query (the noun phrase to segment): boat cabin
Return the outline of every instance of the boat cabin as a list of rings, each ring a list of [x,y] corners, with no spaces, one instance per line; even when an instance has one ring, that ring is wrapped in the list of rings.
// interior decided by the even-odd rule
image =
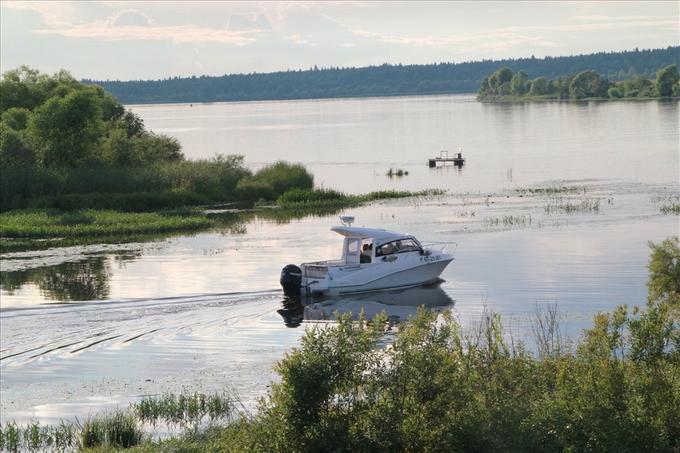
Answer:
[[[365,228],[346,226],[331,227],[332,231],[344,236],[342,257],[339,264],[348,265],[374,263],[380,261],[390,261],[390,256],[400,253],[417,252],[422,253],[423,249],[420,243],[412,236],[380,229]]]

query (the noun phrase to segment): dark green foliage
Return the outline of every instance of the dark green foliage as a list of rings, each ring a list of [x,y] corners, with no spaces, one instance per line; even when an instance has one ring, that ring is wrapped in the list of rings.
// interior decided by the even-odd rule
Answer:
[[[27,109],[19,107],[13,107],[3,112],[1,118],[2,122],[13,130],[17,131],[25,130],[28,124],[28,119],[31,112]]]
[[[543,77],[539,77],[531,81],[530,84],[529,95],[534,96],[541,96],[549,93],[549,85],[547,80]]]
[[[102,118],[102,110],[93,90],[76,90],[63,97],[54,97],[38,107],[30,117],[28,129],[29,136],[35,147],[41,163],[46,167],[74,167],[89,163],[94,158],[92,151],[97,148],[104,132],[104,122]]]
[[[650,299],[655,300],[665,298],[680,298],[680,243],[677,236],[665,240],[659,244],[649,243],[652,250],[649,266],[649,273],[650,273],[648,285]],[[680,300],[676,301],[680,304]]]
[[[605,78],[599,76],[595,71],[589,70],[588,71],[584,71],[576,75],[569,85],[569,90],[570,98],[575,99],[606,97],[609,86],[609,81]]]
[[[653,97],[657,95],[652,81],[648,79],[640,77],[634,77],[625,81],[620,85],[623,87],[624,97],[629,98],[633,98],[637,97],[641,98],[648,97]]]
[[[19,132],[23,146],[29,149],[35,163],[44,168],[67,168],[108,165],[122,167],[131,167],[183,160],[181,148],[176,139],[146,131],[141,119],[125,109],[111,94],[104,91],[101,87],[84,85],[76,81],[64,70],[49,77],[25,66],[5,73],[0,83],[0,93],[3,97],[0,110],[3,127]],[[0,154],[16,156],[16,141],[1,143]],[[16,159],[8,159],[12,166]]]
[[[242,165],[242,156],[228,156],[208,160],[172,162],[128,168],[105,166],[74,168],[46,168],[18,166],[0,168],[0,209],[4,210],[28,207],[55,207],[63,209],[100,208],[137,211],[164,207],[206,203],[212,201],[234,201],[240,199],[235,189],[239,181],[251,173]]]
[[[302,71],[291,70],[272,73],[234,74],[216,77],[206,76],[143,81],[88,81],[102,86],[125,104],[140,103],[239,101],[248,100],[325,98],[468,92],[473,92],[485,83],[483,78],[500,67],[506,67],[514,71],[524,70],[531,78],[542,77],[551,79],[591,69],[611,79],[628,78],[637,75],[653,78],[659,69],[668,64],[680,64],[678,46],[662,49],[606,52],[584,55],[538,58],[528,58],[419,65],[388,64],[359,68],[339,68],[313,69]],[[500,83],[506,91],[504,82],[508,82],[507,89],[511,95],[511,78]]]
[[[658,72],[656,85],[648,78],[637,76],[633,76],[627,80],[611,82],[605,77],[592,70],[583,71],[577,74],[550,80],[540,77],[528,82],[525,81],[526,75],[522,72],[514,73],[509,86],[499,81],[507,79],[509,68],[502,68],[484,79],[478,91],[478,100],[505,101],[545,99],[601,99],[646,98],[680,96],[680,76],[675,65],[670,65]]]
[[[526,94],[529,88],[529,84],[527,76],[524,71],[519,71],[513,75],[511,81],[511,94],[516,96],[520,96]]]
[[[8,167],[16,168],[21,167],[32,167],[36,162],[36,157],[34,151],[26,144],[25,139],[22,133],[10,127],[3,122],[0,122],[0,164],[3,168]]]
[[[253,175],[253,181],[259,182],[271,186],[275,194],[280,195],[292,189],[311,189],[313,186],[313,175],[303,166],[299,164],[291,164],[281,161],[272,165],[264,167]]]
[[[669,97],[674,95],[673,92],[675,86],[677,86],[680,80],[680,75],[676,66],[674,65],[669,65],[660,70],[657,74],[655,89],[660,97]]]

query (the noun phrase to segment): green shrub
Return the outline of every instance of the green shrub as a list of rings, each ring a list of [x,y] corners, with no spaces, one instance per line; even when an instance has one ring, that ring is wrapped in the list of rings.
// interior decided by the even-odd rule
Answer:
[[[261,200],[265,200],[269,201],[276,198],[276,193],[273,187],[268,182],[255,180],[251,178],[244,178],[238,182],[236,189],[236,193],[239,200],[254,202]]]
[[[292,164],[280,161],[272,165],[267,166],[256,172],[253,177],[254,181],[265,183],[272,187],[276,195],[279,196],[292,189],[312,189],[314,180],[313,175],[303,166],[299,164]]]

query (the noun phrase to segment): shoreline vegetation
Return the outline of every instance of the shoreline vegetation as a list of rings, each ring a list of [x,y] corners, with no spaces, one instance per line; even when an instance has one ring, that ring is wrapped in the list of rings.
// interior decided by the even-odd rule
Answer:
[[[443,191],[431,190],[416,192],[382,191],[359,195],[350,195],[328,189],[315,188],[313,176],[303,165],[279,161],[254,172],[245,166],[242,155],[216,155],[213,159],[186,160],[178,141],[172,137],[147,131],[140,117],[125,109],[111,94],[99,87],[82,84],[63,71],[50,76],[24,66],[3,74],[0,86],[0,251],[5,252],[70,245],[81,245],[104,240],[128,242],[161,236],[174,232],[191,231],[226,225],[224,216],[206,213],[206,209],[215,205],[241,209],[255,208],[271,217],[299,216],[354,206],[383,199],[438,195]]]
[[[523,70],[535,77],[556,78],[571,73],[593,69],[611,79],[622,80],[638,76],[650,79],[662,66],[673,63],[680,64],[678,57],[680,46],[670,46],[658,49],[636,49],[619,52],[602,52],[591,54],[537,58],[533,56],[525,58],[409,65],[391,64],[363,67],[336,67],[320,68],[315,66],[307,70],[291,70],[268,73],[230,74],[219,76],[172,77],[160,80],[101,81],[85,80],[86,84],[97,84],[113,94],[121,102],[125,104],[226,102],[307,99],[326,99],[467,93],[474,93],[486,75],[501,67],[508,67],[515,71]]]
[[[248,411],[231,393],[162,395],[143,398],[125,410],[93,416],[81,422],[62,421],[56,425],[42,425],[36,421],[22,427],[11,421],[0,426],[0,450],[12,452],[25,450],[82,451],[245,451],[311,452],[322,451],[495,451],[510,452],[533,451],[558,452],[570,451],[671,452],[680,449],[680,355],[680,240],[674,236],[650,247],[648,298],[644,309],[620,306],[610,313],[599,313],[577,339],[566,338],[560,324],[562,317],[556,306],[538,307],[530,328],[535,346],[530,349],[504,329],[500,316],[485,310],[477,323],[465,329],[451,314],[437,314],[421,308],[417,315],[393,327],[383,314],[371,320],[342,315],[335,324],[308,328],[299,345],[274,366],[279,378],[260,401],[255,411]],[[161,438],[155,428],[168,427],[169,435]]]
[[[654,80],[640,76],[636,76],[626,80],[611,80],[590,69],[576,74],[549,80],[541,76],[530,81],[525,71],[513,72],[510,68],[504,67],[483,79],[477,93],[477,100],[485,102],[523,102],[565,100],[571,101],[606,100],[638,100],[680,98],[680,75],[675,64],[664,66],[658,71]]]

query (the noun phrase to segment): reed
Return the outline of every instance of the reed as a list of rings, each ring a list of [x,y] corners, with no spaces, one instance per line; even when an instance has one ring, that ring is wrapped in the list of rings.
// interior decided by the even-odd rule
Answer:
[[[560,198],[554,198],[553,200],[544,206],[544,212],[549,215],[554,214],[566,214],[589,213],[597,213],[600,209],[600,200],[593,198],[585,198],[581,200],[567,200]]]
[[[522,187],[515,189],[515,192],[521,195],[548,195],[576,193],[581,193],[585,194],[587,189],[586,186],[549,186],[547,187]]]
[[[90,418],[84,422],[80,431],[80,447],[85,449],[90,448],[104,447],[123,448],[129,448],[137,445],[147,438],[134,415],[128,412],[117,411],[113,413],[98,417]]]

